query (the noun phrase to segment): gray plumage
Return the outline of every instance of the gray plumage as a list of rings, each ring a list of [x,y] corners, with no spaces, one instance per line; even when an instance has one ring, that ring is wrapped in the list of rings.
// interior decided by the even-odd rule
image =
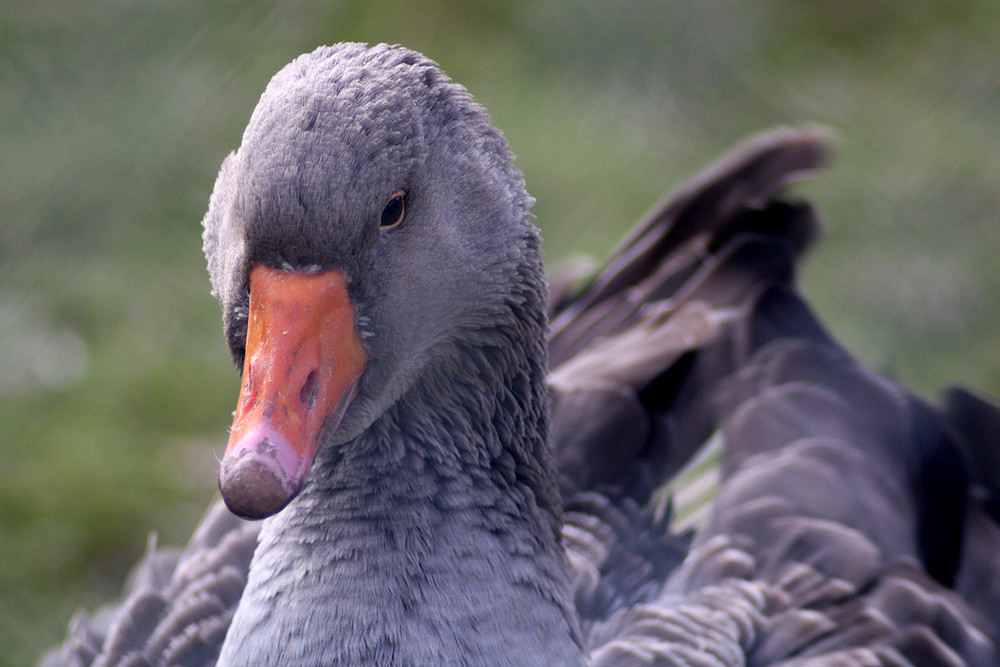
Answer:
[[[150,549],[117,606],[73,621],[67,643],[46,657],[44,665],[447,664],[572,665],[998,665],[1000,481],[985,465],[996,461],[1000,411],[990,398],[955,388],[942,406],[931,405],[860,366],[826,334],[794,289],[795,264],[816,234],[811,206],[782,199],[785,184],[821,166],[827,141],[817,130],[777,131],[751,140],[656,206],[585,285],[556,280],[548,295],[528,195],[503,138],[468,94],[421,55],[398,47],[343,44],[300,57],[274,77],[250,120],[240,148],[224,161],[205,221],[205,252],[233,358],[242,362],[247,328],[249,270],[256,264],[315,273],[338,267],[348,278],[359,332],[371,359],[339,428],[326,434],[303,490],[283,511],[259,524],[239,521],[216,502],[182,554]],[[715,432],[723,441],[717,494],[695,536],[672,533],[655,494]],[[379,230],[381,207],[397,191],[406,191],[405,221],[395,230]]]

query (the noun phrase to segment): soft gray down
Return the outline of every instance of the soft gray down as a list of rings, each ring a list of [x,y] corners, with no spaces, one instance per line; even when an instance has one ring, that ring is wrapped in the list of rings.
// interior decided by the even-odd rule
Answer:
[[[238,520],[217,501],[182,553],[150,548],[115,606],[73,619],[66,643],[45,657],[44,665],[784,665],[999,665],[1000,589],[1000,410],[991,398],[952,388],[940,404],[930,404],[859,365],[826,334],[794,287],[795,265],[817,232],[811,206],[783,198],[784,185],[822,166],[827,140],[816,130],[781,130],[753,138],[665,199],[633,230],[595,275],[582,281],[556,277],[549,292],[524,184],[505,141],[470,95],[423,56],[399,47],[342,44],[301,56],[273,77],[251,118],[240,147],[222,165],[204,224],[204,246],[229,345],[241,369],[247,352],[251,269],[264,266],[287,275],[343,275],[367,363],[338,412],[313,433],[319,445],[308,473],[269,473],[268,462],[222,476],[243,495],[225,499],[243,514],[276,514],[260,523]],[[693,533],[672,528],[671,506],[658,493],[714,434],[721,434],[722,450],[714,499]]]

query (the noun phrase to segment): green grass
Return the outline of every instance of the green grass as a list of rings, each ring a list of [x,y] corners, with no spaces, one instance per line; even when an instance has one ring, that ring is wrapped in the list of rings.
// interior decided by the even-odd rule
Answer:
[[[244,125],[269,76],[298,53],[342,39],[399,42],[427,53],[485,104],[519,156],[553,263],[581,252],[601,255],[659,197],[736,140],[773,125],[820,122],[839,135],[837,160],[823,176],[798,190],[819,203],[828,221],[828,235],[804,268],[804,290],[839,338],[865,360],[927,394],[952,377],[1000,393],[1000,263],[995,259],[1000,243],[1000,41],[1000,6],[993,2],[811,1],[590,2],[528,1],[340,2],[250,3],[147,2],[38,3],[19,0],[0,8],[0,486],[0,665],[30,664],[63,634],[73,609],[109,600],[154,529],[163,543],[183,541],[214,492],[214,475],[237,388],[200,252],[200,223],[220,160],[237,145]]]

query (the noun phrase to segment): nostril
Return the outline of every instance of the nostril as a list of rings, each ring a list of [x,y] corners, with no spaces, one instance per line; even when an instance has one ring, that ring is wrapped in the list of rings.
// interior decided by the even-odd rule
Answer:
[[[310,412],[316,405],[318,394],[317,372],[313,370],[308,375],[300,391],[299,399],[303,406]]]

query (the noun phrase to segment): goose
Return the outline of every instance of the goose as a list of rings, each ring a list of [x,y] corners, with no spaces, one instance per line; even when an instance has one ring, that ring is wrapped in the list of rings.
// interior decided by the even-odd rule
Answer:
[[[204,247],[214,294],[221,304],[225,336],[243,382],[219,476],[220,493],[183,551],[150,547],[115,604],[72,620],[66,641],[42,659],[48,665],[1000,665],[999,407],[990,396],[955,386],[934,404],[863,367],[826,332],[795,288],[796,265],[818,234],[813,206],[788,197],[785,186],[823,166],[830,141],[819,128],[779,129],[749,139],[652,208],[592,276],[556,275],[548,287],[529,197],[510,150],[482,107],[426,57],[398,46],[343,43],[301,56],[274,75],[251,117],[240,146],[222,164],[204,221]],[[688,528],[679,528],[681,492],[707,460],[716,476]]]

